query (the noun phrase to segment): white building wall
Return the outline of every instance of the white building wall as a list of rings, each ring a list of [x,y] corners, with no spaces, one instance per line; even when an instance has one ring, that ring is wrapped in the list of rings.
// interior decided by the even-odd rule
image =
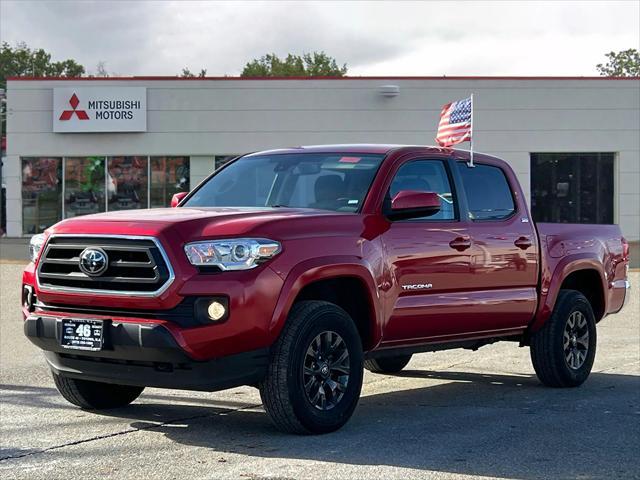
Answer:
[[[213,167],[213,156],[287,146],[330,143],[374,143],[433,144],[440,108],[445,103],[474,94],[474,146],[477,150],[496,155],[508,161],[517,173],[528,196],[530,189],[530,152],[617,152],[616,203],[615,220],[620,223],[626,236],[632,240],[640,240],[640,181],[640,80],[568,79],[389,79],[300,80],[178,79],[150,80],[8,81],[8,159],[3,172],[7,186],[8,235],[21,235],[20,156],[159,155],[191,155],[191,186],[196,185]],[[146,86],[148,99],[148,132],[115,134],[52,134],[52,88],[76,85],[89,86]],[[398,97],[388,98],[379,94],[379,87],[386,84],[399,85]]]
[[[215,160],[214,156],[191,156],[190,163],[190,186],[193,188],[206,178],[215,168]]]

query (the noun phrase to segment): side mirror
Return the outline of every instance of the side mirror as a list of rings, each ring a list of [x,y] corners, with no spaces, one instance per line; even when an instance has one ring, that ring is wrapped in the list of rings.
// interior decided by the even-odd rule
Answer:
[[[179,192],[175,194],[174,194],[171,200],[171,207],[173,208],[178,206],[183,199],[187,196],[188,192]]]
[[[422,217],[434,215],[440,211],[441,207],[440,199],[437,193],[431,192],[408,190],[404,190],[397,193],[391,201],[391,211],[388,216],[391,220],[398,220]]]

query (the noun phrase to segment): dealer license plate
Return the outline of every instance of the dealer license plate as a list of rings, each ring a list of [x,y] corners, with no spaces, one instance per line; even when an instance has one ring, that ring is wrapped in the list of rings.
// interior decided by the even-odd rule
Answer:
[[[60,343],[64,348],[84,350],[97,351],[102,349],[103,341],[103,320],[73,319],[62,319],[62,331]]]

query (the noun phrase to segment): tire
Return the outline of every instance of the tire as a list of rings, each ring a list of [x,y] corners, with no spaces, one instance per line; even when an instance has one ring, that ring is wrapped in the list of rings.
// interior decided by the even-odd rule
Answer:
[[[259,385],[260,395],[268,416],[275,426],[282,432],[300,434],[318,434],[332,432],[343,426],[350,418],[359,400],[363,376],[363,357],[361,339],[352,318],[340,307],[326,301],[303,301],[294,305],[285,326],[272,350],[267,375]]]
[[[84,409],[96,410],[123,407],[137,399],[144,389],[144,387],[125,386],[70,378],[58,375],[54,373],[53,376],[55,385],[60,394],[69,402]]]
[[[543,327],[532,336],[530,348],[531,359],[537,376],[544,385],[557,388],[576,387],[582,384],[588,377],[592,368],[596,352],[596,328],[595,317],[589,301],[579,292],[574,290],[560,290],[553,312]]]
[[[369,359],[364,361],[364,367],[368,370],[374,373],[388,374],[400,372],[410,361],[413,355],[409,354],[407,355],[403,355],[384,357]]]

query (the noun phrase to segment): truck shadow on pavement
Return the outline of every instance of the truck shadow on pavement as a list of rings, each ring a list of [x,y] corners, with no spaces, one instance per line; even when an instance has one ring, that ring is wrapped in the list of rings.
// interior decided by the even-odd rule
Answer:
[[[147,435],[161,435],[178,444],[211,449],[211,462],[224,461],[231,454],[268,458],[311,460],[352,465],[387,466],[463,474],[529,479],[545,477],[562,478],[638,478],[637,450],[640,445],[640,376],[593,373],[585,385],[577,389],[552,389],[541,386],[533,375],[495,375],[469,372],[409,370],[397,375],[396,390],[368,395],[367,390],[380,390],[379,376],[366,386],[353,419],[341,431],[321,436],[293,436],[280,433],[273,428],[253,395],[245,393],[217,399],[215,393],[207,398],[178,394],[164,395],[155,390],[141,396],[140,400],[127,408],[96,412],[92,423],[103,417],[129,420],[132,431],[145,430]],[[2,385],[3,401],[47,410],[47,416],[71,407],[62,402],[54,388]],[[16,452],[6,449],[3,453],[13,457]]]
[[[528,479],[544,477],[566,478],[583,476],[617,478],[638,476],[637,449],[640,445],[640,376],[593,373],[587,383],[578,389],[552,389],[541,386],[533,375],[496,375],[453,371],[441,372],[408,370],[397,376],[411,379],[412,388],[368,395],[366,391],[352,420],[340,431],[322,436],[294,437],[276,432],[261,409],[236,410],[202,416],[202,407],[192,407],[137,403],[132,409],[113,411],[108,414],[134,419],[133,428],[149,428],[180,444],[209,448],[222,455],[226,452],[252,456],[311,460],[360,465],[381,465],[455,473]],[[163,409],[170,409],[163,417],[181,413],[180,427],[149,425]],[[428,379],[431,386],[420,386],[420,379]],[[192,420],[185,419],[190,412],[195,416]],[[443,382],[432,386],[434,380]]]

